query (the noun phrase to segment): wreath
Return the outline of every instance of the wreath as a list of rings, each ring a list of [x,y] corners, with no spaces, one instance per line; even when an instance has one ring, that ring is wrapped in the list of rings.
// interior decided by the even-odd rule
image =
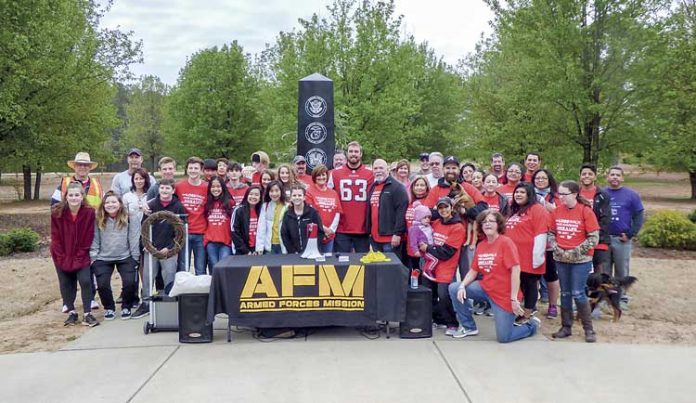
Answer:
[[[166,259],[178,254],[185,244],[185,239],[186,233],[183,222],[175,213],[164,210],[152,214],[146,218],[142,225],[141,232],[141,239],[145,250],[158,259]],[[164,221],[172,226],[174,230],[173,248],[170,248],[166,254],[161,252],[154,246],[150,237],[150,230],[154,222]]]

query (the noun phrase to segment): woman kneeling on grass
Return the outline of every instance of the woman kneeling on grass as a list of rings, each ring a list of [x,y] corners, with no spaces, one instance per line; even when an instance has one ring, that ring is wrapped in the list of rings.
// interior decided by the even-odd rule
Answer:
[[[501,343],[507,343],[534,335],[541,324],[536,316],[520,326],[514,326],[516,315],[523,315],[524,311],[520,305],[520,261],[517,249],[512,240],[504,235],[505,223],[503,216],[498,212],[487,210],[477,216],[476,222],[486,236],[486,240],[479,243],[474,255],[471,269],[462,281],[450,284],[449,292],[460,326],[452,336],[456,338],[477,335],[479,332],[472,315],[472,309],[466,299],[487,301],[491,304],[494,315],[497,341]],[[479,273],[483,276],[482,280],[476,280]]]
[[[90,269],[90,259],[89,252],[94,235],[95,211],[84,203],[85,190],[79,182],[72,182],[68,186],[61,202],[57,203],[53,208],[51,216],[51,253],[56,269],[60,286],[60,290],[64,305],[67,307],[68,317],[64,323],[65,326],[77,324],[78,318],[74,303],[77,291],[77,282],[80,284],[84,313],[83,324],[92,327],[100,324],[91,313],[92,285]]]
[[[97,279],[98,292],[105,309],[104,320],[111,320],[115,319],[115,304],[111,287],[111,279],[115,267],[118,271],[123,284],[121,319],[130,319],[131,315],[130,308],[136,303],[138,286],[138,268],[140,256],[139,242],[140,230],[140,222],[137,215],[130,217],[126,206],[115,192],[109,191],[105,195],[96,215],[96,224],[94,228],[94,237],[90,250],[90,255],[93,270]]]

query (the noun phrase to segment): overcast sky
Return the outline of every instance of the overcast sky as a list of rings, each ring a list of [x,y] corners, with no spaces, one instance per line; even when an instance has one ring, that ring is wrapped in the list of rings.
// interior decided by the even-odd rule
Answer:
[[[132,70],[136,76],[151,74],[158,76],[167,84],[174,84],[187,58],[200,49],[221,45],[237,40],[247,53],[255,54],[264,49],[266,43],[274,43],[279,31],[290,31],[299,27],[298,18],[309,18],[314,12],[326,17],[326,7],[332,0],[267,0],[263,1],[235,0],[115,0],[115,4],[103,20],[103,25],[112,28],[119,26],[123,31],[134,31],[134,38],[143,40],[144,64],[133,66]],[[493,16],[482,0],[396,0],[396,12],[404,16],[403,32],[414,35],[418,42],[427,41],[446,62],[453,64],[473,49],[482,32],[490,33],[488,22]]]

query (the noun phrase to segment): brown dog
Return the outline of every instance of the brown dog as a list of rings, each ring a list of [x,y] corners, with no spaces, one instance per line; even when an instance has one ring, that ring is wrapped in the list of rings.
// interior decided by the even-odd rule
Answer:
[[[636,277],[629,276],[621,278],[613,277],[605,273],[591,273],[587,280],[587,293],[592,311],[602,301],[607,301],[613,309],[613,322],[619,321],[622,314],[622,310],[620,305],[622,294],[637,281]]]

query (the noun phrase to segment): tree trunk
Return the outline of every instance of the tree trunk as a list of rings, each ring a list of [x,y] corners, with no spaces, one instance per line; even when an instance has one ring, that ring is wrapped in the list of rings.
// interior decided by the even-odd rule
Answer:
[[[35,200],[39,200],[40,196],[40,190],[42,175],[42,166],[39,162],[39,164],[37,164],[36,175],[34,187],[34,195],[33,199]]]
[[[696,170],[692,171],[689,171],[689,176],[691,187],[691,198],[692,200],[696,200]]]
[[[27,201],[31,200],[31,166],[25,164],[22,165],[23,179],[23,185],[24,193],[23,200]]]

